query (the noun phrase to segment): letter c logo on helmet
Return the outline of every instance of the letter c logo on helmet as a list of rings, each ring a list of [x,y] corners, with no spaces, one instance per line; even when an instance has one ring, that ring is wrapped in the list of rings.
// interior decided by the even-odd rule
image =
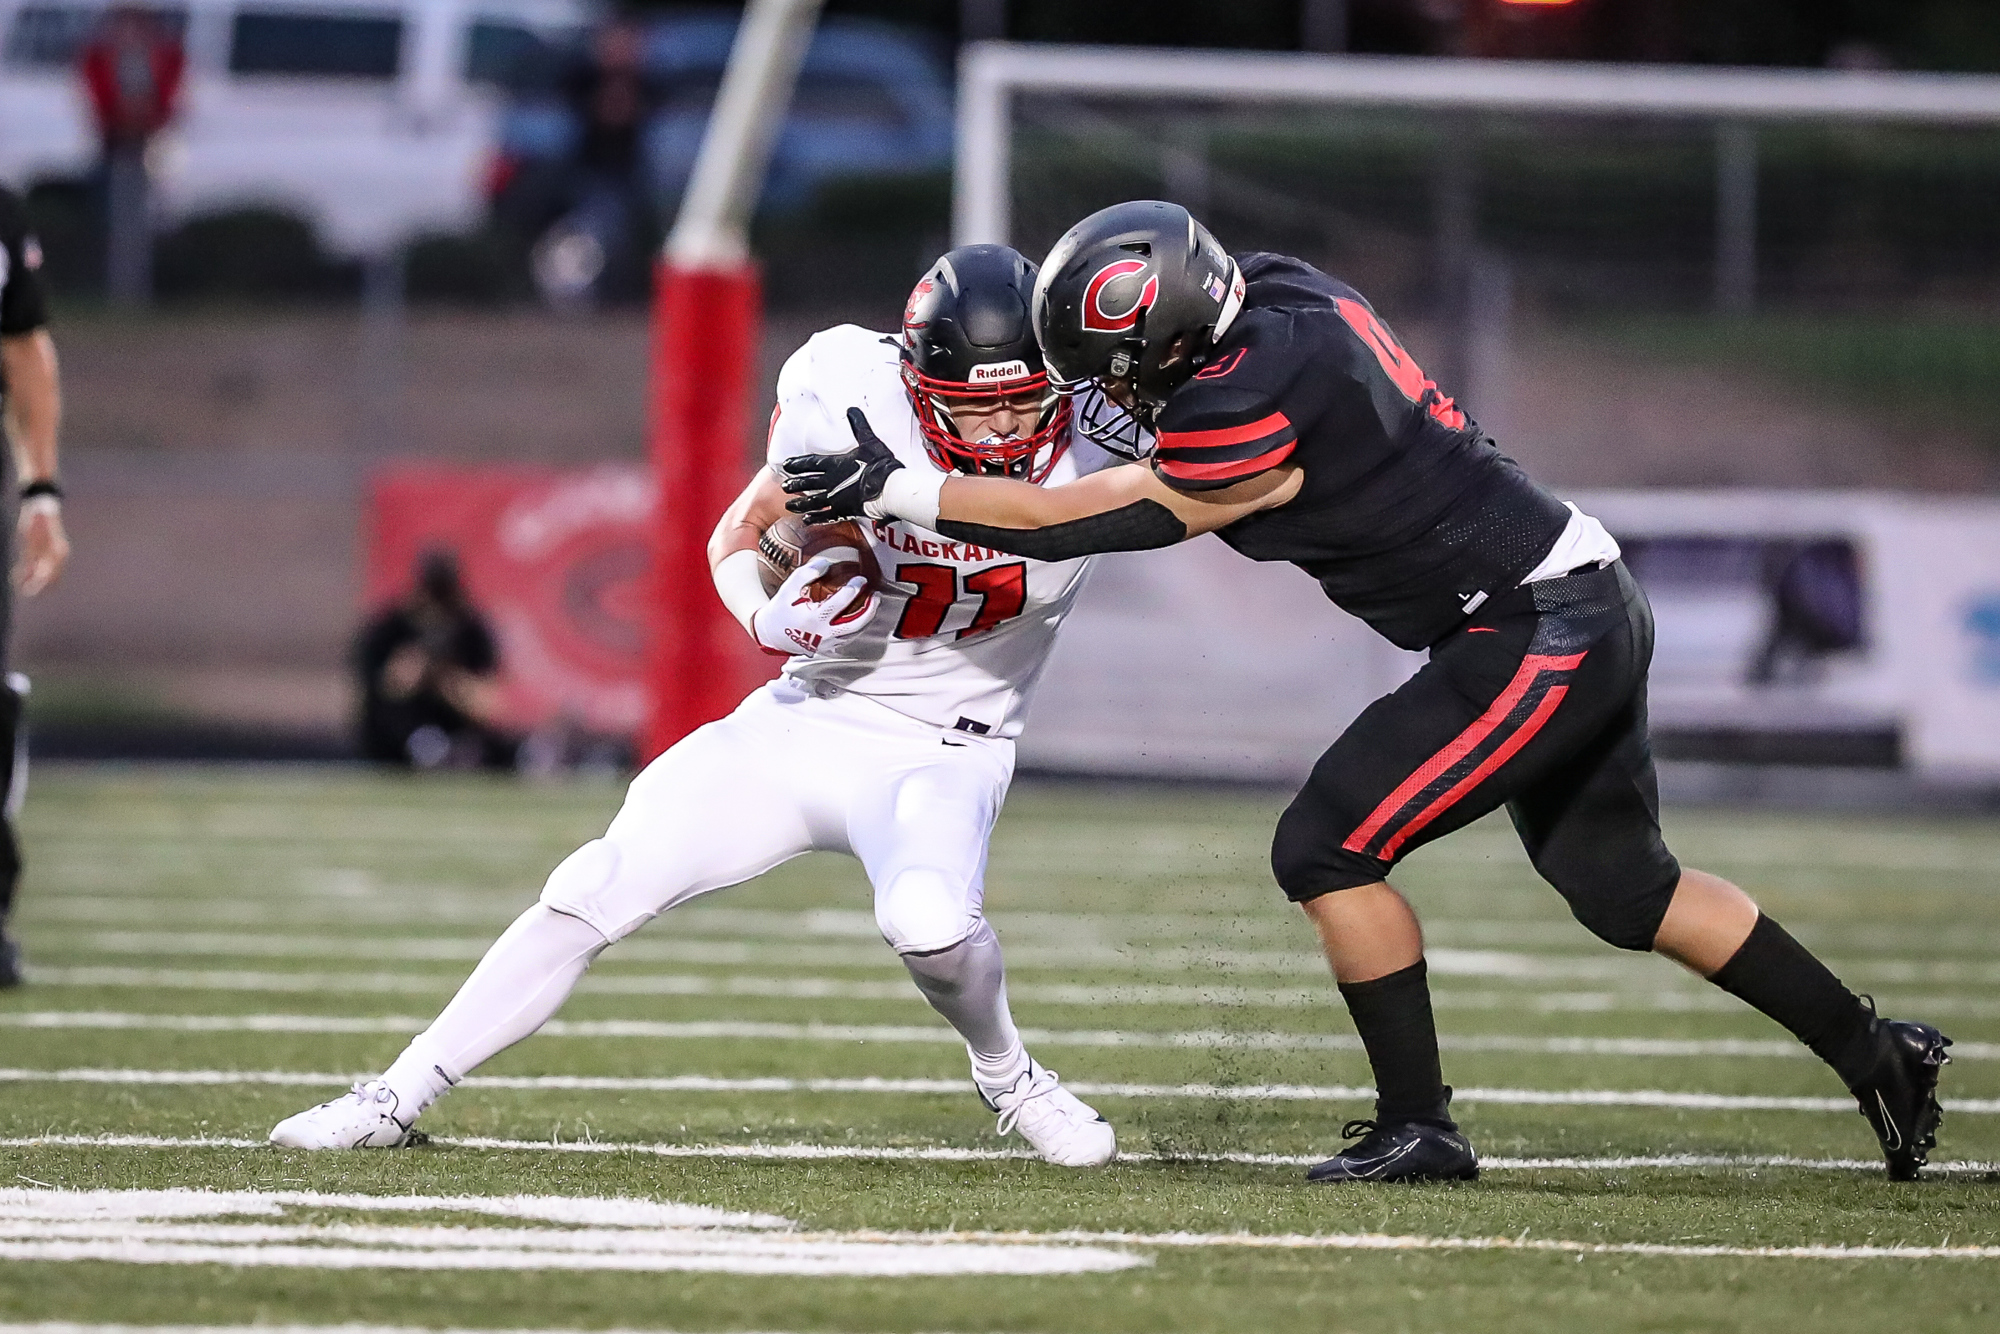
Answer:
[[[1147,261],[1140,259],[1126,259],[1113,262],[1100,269],[1088,282],[1082,301],[1082,328],[1088,332],[1112,333],[1129,331],[1135,327],[1140,313],[1150,307],[1158,297],[1159,283],[1157,275],[1148,277],[1134,302],[1122,312],[1107,310],[1102,303],[1104,290],[1114,280],[1144,272],[1148,266]]]

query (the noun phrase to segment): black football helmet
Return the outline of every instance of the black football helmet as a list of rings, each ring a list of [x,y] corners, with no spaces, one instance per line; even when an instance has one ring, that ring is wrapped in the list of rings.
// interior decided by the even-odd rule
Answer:
[[[1068,448],[1071,411],[1067,399],[1051,390],[1029,311],[1038,270],[1018,252],[997,244],[954,248],[939,259],[912,291],[902,320],[902,378],[932,458],[941,467],[975,475],[993,475],[1040,483]],[[953,414],[1029,394],[1041,396],[1036,428],[1027,435],[969,440],[961,433]]]
[[[1199,369],[1241,309],[1245,284],[1239,268],[1212,234],[1179,205],[1158,201],[1131,201],[1098,211],[1072,227],[1049,252],[1033,294],[1033,319],[1053,387],[1065,397],[1087,391],[1077,414],[1077,431],[1106,449],[1131,458],[1143,457],[1145,434],[1169,394]],[[1129,409],[1104,395],[1105,386],[1119,386],[1132,403]]]

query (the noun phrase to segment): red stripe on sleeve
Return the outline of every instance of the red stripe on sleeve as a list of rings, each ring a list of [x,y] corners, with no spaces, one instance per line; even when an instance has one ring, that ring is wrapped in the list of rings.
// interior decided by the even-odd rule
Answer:
[[[1208,464],[1190,463],[1162,457],[1158,459],[1159,470],[1171,478],[1190,481],[1226,479],[1252,475],[1276,465],[1294,451],[1296,441],[1288,441],[1274,449],[1249,459]]]
[[[1275,411],[1262,419],[1246,425],[1185,432],[1162,432],[1157,439],[1161,449],[1195,449],[1221,447],[1246,443],[1290,428],[1291,424],[1281,411]]]

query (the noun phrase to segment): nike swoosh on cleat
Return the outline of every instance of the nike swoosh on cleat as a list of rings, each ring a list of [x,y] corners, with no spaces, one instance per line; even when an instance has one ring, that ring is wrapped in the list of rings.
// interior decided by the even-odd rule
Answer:
[[[1359,1175],[1373,1175],[1388,1167],[1417,1148],[1419,1142],[1414,1140],[1380,1158],[1356,1165]]]
[[[1890,1150],[1899,1150],[1904,1146],[1902,1133],[1891,1115],[1879,1090],[1876,1090],[1876,1097],[1883,1124],[1887,1129],[1888,1135],[1893,1137],[1893,1142],[1885,1142],[1885,1147]]]

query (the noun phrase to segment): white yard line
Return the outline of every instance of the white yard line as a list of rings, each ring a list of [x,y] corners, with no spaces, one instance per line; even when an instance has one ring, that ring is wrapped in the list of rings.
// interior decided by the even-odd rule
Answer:
[[[502,928],[533,901],[531,893],[505,896],[410,884],[331,892],[310,885],[278,895],[195,897],[141,893],[70,894],[34,903],[34,921],[117,927],[154,921],[179,927],[199,919],[227,927],[325,925]],[[1247,934],[1265,936],[1276,949],[1296,938],[1296,924],[1278,916],[1250,922],[1220,913],[1143,913],[1024,909],[1000,911],[994,920],[1004,939],[1139,943],[1214,941],[1224,930],[1239,941]],[[1861,929],[1821,924],[1797,932],[1815,952],[1858,966],[1975,968],[1973,980],[2000,981],[2000,966],[1990,957],[2000,946],[2000,931],[1955,927],[1948,940],[1935,940],[1933,930],[1870,923]],[[872,910],[841,908],[786,910],[733,908],[702,903],[676,910],[660,930],[680,936],[743,937],[770,940],[880,940]],[[1425,937],[1437,946],[1472,950],[1511,948],[1577,952],[1601,950],[1572,919],[1426,917]],[[1885,957],[1888,949],[1919,950],[1921,961]],[[1957,959],[1935,956],[1936,949],[1957,953]]]
[[[463,974],[285,972],[265,970],[156,968],[33,964],[28,979],[36,986],[93,988],[241,991],[277,994],[361,991],[398,994],[450,994],[463,980]],[[691,996],[749,996],[789,999],[908,1000],[917,994],[900,969],[893,977],[871,980],[806,975],[774,976],[723,974],[592,972],[581,981],[579,991],[598,994]],[[1208,1005],[1283,1008],[1338,1007],[1341,1003],[1332,986],[1246,987],[1227,984],[1050,984],[1010,980],[1008,993],[1015,999],[1047,1004],[1088,1006],[1125,1005],[1142,1007]],[[1433,994],[1439,1008],[1490,1009],[1513,1007],[1592,1011],[1626,1008],[1741,1008],[1739,1003],[1719,995],[1712,1000],[1702,993],[1668,993],[1666,999],[1595,992],[1542,996],[1510,992],[1460,993],[1440,989]]]
[[[538,1030],[539,1035],[558,1038],[902,1043],[960,1045],[960,1036],[944,1025],[850,1025],[741,1021],[553,1020]],[[430,1020],[411,1016],[350,1017],[299,1015],[192,1015],[91,1011],[0,1012],[0,1028],[347,1034],[413,1034],[424,1030]],[[1685,1039],[1550,1037],[1514,1035],[1440,1035],[1440,1047],[1449,1051],[1631,1057],[1698,1057],[1807,1058],[1812,1054],[1798,1043],[1781,1039]],[[1069,1030],[1022,1028],[1023,1040],[1036,1045],[1065,1047],[1333,1051],[1360,1051],[1360,1039],[1348,1034],[1219,1031]],[[1967,1042],[1952,1047],[1954,1060],[1989,1060],[2000,1056],[2000,1044]]]
[[[159,990],[201,990],[288,993],[335,992],[349,988],[370,993],[448,995],[464,981],[464,974],[281,972],[262,970],[143,968],[114,966],[54,966],[30,961],[26,978],[31,986]]]
[[[426,1196],[304,1191],[232,1191],[183,1188],[122,1190],[79,1190],[0,1188],[0,1226],[17,1228],[73,1222],[253,1215],[276,1217],[289,1207],[407,1213],[418,1212],[468,1213],[501,1219],[628,1228],[710,1228],[789,1229],[794,1224],[777,1215],[726,1211],[708,1206],[624,1198],[517,1195]]]
[[[335,1195],[310,1192],[86,1191],[0,1189],[0,1259],[323,1269],[636,1271],[881,1277],[1105,1272],[1146,1265],[1146,1256],[1088,1245],[966,1241],[944,1234],[933,1240],[885,1240],[873,1235],[798,1232],[786,1218],[643,1200],[552,1196],[456,1197]],[[295,1206],[323,1211],[467,1214],[563,1225],[549,1227],[293,1222],[284,1213]],[[253,1223],[191,1221],[247,1216],[273,1220]]]
[[[428,961],[474,961],[490,948],[492,936],[329,935],[312,931],[276,932],[89,930],[56,928],[46,934],[82,950],[121,955],[337,958]],[[1200,939],[1111,941],[1083,939],[1093,933],[1029,931],[1007,945],[1008,962],[1018,968],[1096,968],[1114,971],[1175,972],[1204,967],[1276,974],[1321,975],[1325,966],[1317,952],[1274,944],[1268,949],[1217,948]],[[663,933],[621,941],[607,957],[623,961],[727,965],[773,962],[862,967],[882,961],[886,953],[870,917],[866,930],[806,931],[740,937]],[[1657,986],[1666,966],[1648,958],[1604,950],[1567,952],[1441,947],[1426,952],[1433,975],[1525,980],[1588,980]],[[1938,983],[1975,986],[2000,982],[2000,964],[1984,960],[1879,958],[1835,959],[1842,971],[1876,984]],[[848,940],[865,936],[871,945],[824,944],[829,937]]]
[[[384,994],[450,994],[463,980],[463,974],[293,972],[231,969],[190,969],[36,964],[30,966],[29,981],[36,986],[266,992],[275,994],[362,991]],[[578,990],[596,994],[693,996],[748,996],[790,999],[908,1000],[917,994],[902,972],[877,980],[801,975],[621,973],[601,970],[585,976]],[[1028,982],[1009,978],[1009,993],[1017,1001],[1076,1006],[1225,1006],[1283,1008],[1338,1007],[1341,1003],[1332,986],[1248,987],[1230,984],[1069,984]],[[1549,1012],[1596,1012],[1627,1009],[1684,1011],[1741,1009],[1740,1003],[1725,995],[1693,991],[1545,993],[1507,991],[1465,992],[1442,988],[1432,994],[1437,1008],[1476,1010],[1519,1008]]]
[[[491,947],[491,936],[333,936],[309,932],[285,933],[138,931],[54,932],[78,950],[118,955],[457,961],[476,961]],[[1095,968],[1109,971],[1184,972],[1192,968],[1223,968],[1255,973],[1324,975],[1326,965],[1319,955],[1304,949],[1216,949],[1197,943],[1123,945],[1104,943],[1044,944],[1028,942],[1006,948],[1010,966],[1032,968]],[[629,962],[662,962],[727,966],[767,963],[869,967],[893,956],[879,939],[871,946],[702,937],[664,935],[620,941],[606,957]],[[1434,949],[1426,954],[1432,974],[1530,980],[1575,979],[1614,981],[1642,979],[1657,986],[1666,966],[1646,958],[1607,951],[1590,954],[1539,954],[1494,950]]]
[[[1848,1260],[2000,1259],[2000,1246],[1807,1245],[1783,1247],[1590,1242],[1526,1237],[1445,1237],[1367,1233],[1360,1234],[1142,1233],[1068,1231],[1051,1233],[968,1232],[944,1234],[857,1234],[892,1239],[941,1235],[972,1241],[1001,1242],[1011,1238],[1041,1242],[1057,1239],[1070,1242],[1176,1248],[1242,1248],[1296,1250],[1415,1250],[1552,1252],[1583,1255],[1622,1255],[1673,1258],[1752,1258]]]
[[[179,990],[298,994],[362,990],[380,994],[449,995],[463,981],[461,974],[349,973],[42,966],[30,968],[29,981],[38,986],[108,989]],[[1340,1007],[1341,1001],[1331,987],[1309,986],[1272,988],[1189,984],[1045,984],[1009,979],[1009,993],[1016,1001],[1081,1006],[1292,1008]],[[914,994],[906,978],[872,981],[810,976],[768,977],[747,974],[593,974],[585,976],[578,990],[593,994],[700,996],[751,996],[790,999],[906,1000]],[[1746,1013],[1740,1001],[1714,990],[1548,992],[1463,990],[1443,986],[1432,991],[1435,1009],[1472,1012],[1508,1011],[1546,1014],[1656,1012],[1683,1013]],[[1962,996],[1898,995],[1895,1004],[1899,1012],[1936,1017],[2000,1018],[2000,1002]]]
[[[1148,1264],[1150,1258],[1125,1248],[1179,1249],[1504,1251],[1667,1258],[1870,1260],[2000,1260],[2000,1246],[1802,1244],[1766,1246],[1568,1240],[1559,1238],[1430,1236],[1373,1233],[1291,1234],[1089,1231],[802,1231],[736,1223],[718,1210],[633,1200],[514,1197],[487,1202],[475,1197],[316,1196],[309,1192],[91,1191],[0,1190],[0,1258],[326,1269],[468,1270],[618,1270],[848,1276],[887,1276],[1107,1272]],[[562,1227],[443,1226],[289,1222],[285,1209],[303,1206],[319,1211],[473,1213],[569,1223]],[[188,1221],[247,1216],[278,1220],[253,1223]],[[654,1219],[677,1211],[695,1218]]]
[[[979,1149],[951,1147],[824,1145],[791,1143],[707,1145],[585,1140],[568,1141],[436,1136],[430,1141],[437,1146],[486,1151],[588,1154],[629,1154],[667,1158],[763,1161],[812,1161],[835,1160],[942,1162],[1036,1161],[1036,1155],[1026,1149]],[[1794,1168],[1806,1170],[1878,1173],[1882,1162],[1864,1159],[1820,1159],[1778,1155],[1676,1155],[1577,1157],[1491,1157],[1480,1160],[1483,1171],[1573,1170],[1591,1172],[1657,1169],[1678,1170]],[[50,1147],[255,1150],[269,1147],[267,1140],[106,1134],[97,1136],[58,1135],[0,1138],[0,1148],[24,1149]],[[1259,1166],[1311,1166],[1327,1154],[1120,1152],[1119,1160],[1128,1163],[1224,1163]],[[1985,1174],[2000,1171],[2000,1162],[1943,1161],[1930,1164],[1925,1171],[1938,1174]]]
[[[448,995],[463,981],[463,974],[349,973],[31,965],[28,980],[36,986],[110,989],[179,990],[298,994],[360,990],[380,994]],[[1206,1006],[1291,1009],[1341,1005],[1331,986],[1247,987],[1229,984],[1068,984],[1025,982],[1009,978],[1009,995],[1017,1001],[1072,1006]],[[905,1000],[915,995],[907,979],[861,980],[806,975],[777,977],[736,974],[629,974],[598,972],[585,976],[578,990],[593,994],[696,996],[750,996],[789,999]],[[1440,986],[1432,991],[1435,1009],[1476,1012],[1504,1010],[1537,1013],[1690,1012],[1746,1013],[1740,1001],[1715,990],[1540,992],[1507,990],[1475,991]],[[1904,1013],[1963,1018],[2000,1018],[2000,1002],[1973,997],[1898,995],[1895,1008]]]
[[[662,1092],[883,1093],[967,1095],[974,1091],[970,1080],[872,1077],[827,1078],[679,1076],[675,1077],[556,1076],[470,1076],[459,1086],[497,1089]],[[1466,1087],[1454,1090],[1454,1102],[1542,1106],[1654,1107],[1693,1110],[1853,1111],[1849,1098],[1717,1094],[1663,1090],[1547,1090]],[[366,1076],[310,1072],[199,1070],[149,1070],[82,1068],[51,1070],[0,1069],[0,1083],[32,1082],[172,1086],[258,1085],[336,1089]],[[1138,1084],[1066,1081],[1064,1085],[1079,1095],[1139,1099],[1188,1099],[1241,1101],[1355,1101],[1374,1098],[1374,1090],[1365,1087],[1297,1085]],[[2000,1114],[2000,1099],[1944,1099],[1946,1110],[1969,1114]]]

